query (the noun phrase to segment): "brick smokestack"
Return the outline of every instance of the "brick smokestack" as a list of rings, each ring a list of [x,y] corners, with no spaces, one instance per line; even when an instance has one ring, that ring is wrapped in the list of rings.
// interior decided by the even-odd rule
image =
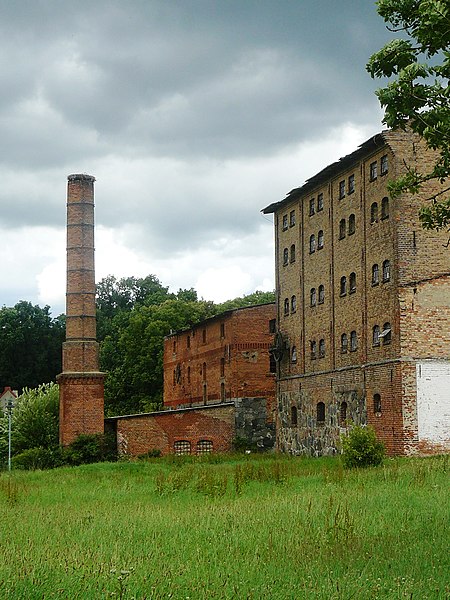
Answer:
[[[86,174],[68,175],[67,208],[67,277],[66,300],[66,340],[63,346],[63,371],[57,378],[60,388],[60,443],[68,446],[79,434],[89,434],[104,433],[104,374],[99,371],[98,344],[96,340],[95,276],[94,253],[94,177]]]

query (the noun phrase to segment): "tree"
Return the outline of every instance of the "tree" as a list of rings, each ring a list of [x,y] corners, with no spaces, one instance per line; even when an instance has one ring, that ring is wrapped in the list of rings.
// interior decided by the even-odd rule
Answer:
[[[9,386],[20,391],[25,388],[34,388],[43,383],[48,383],[55,380],[56,375],[61,372],[61,348],[65,335],[65,318],[61,316],[55,319],[51,318],[49,305],[41,309],[38,305],[34,306],[29,302],[21,301],[13,307],[4,307],[0,309],[0,387]]]
[[[377,5],[380,16],[389,24],[388,29],[401,33],[401,37],[390,42],[370,58],[366,68],[373,78],[395,77],[388,85],[376,92],[381,105],[385,110],[384,123],[390,127],[404,129],[408,127],[421,136],[429,147],[437,152],[437,159],[427,172],[420,172],[413,168],[408,168],[406,174],[390,184],[390,192],[394,197],[406,191],[416,194],[428,182],[434,179],[445,186],[429,198],[429,202],[420,209],[419,217],[424,229],[450,230],[450,188],[446,181],[450,174],[450,6],[448,0],[378,0]]]
[[[228,300],[218,305],[216,309],[216,314],[222,312],[233,309],[246,307],[268,303],[275,302],[275,291],[262,291],[258,290],[250,294],[230,300]]]

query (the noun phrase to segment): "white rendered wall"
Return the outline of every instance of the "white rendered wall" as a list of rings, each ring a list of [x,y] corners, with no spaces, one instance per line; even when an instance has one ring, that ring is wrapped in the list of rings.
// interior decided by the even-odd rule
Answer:
[[[416,367],[417,383],[417,411],[419,443],[424,442],[430,444],[434,444],[445,447],[450,446],[450,362],[419,362]]]

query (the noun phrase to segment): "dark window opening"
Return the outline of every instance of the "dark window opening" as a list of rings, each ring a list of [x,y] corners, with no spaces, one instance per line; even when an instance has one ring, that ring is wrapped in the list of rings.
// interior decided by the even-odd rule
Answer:
[[[389,216],[389,199],[386,197],[385,196],[382,200],[381,209],[381,219],[383,220],[388,218]]]
[[[383,341],[383,345],[387,345],[391,343],[392,335],[391,325],[389,322],[385,322],[383,326],[383,330],[380,334],[380,338],[381,337]]]
[[[291,425],[293,426],[297,426],[298,422],[298,420],[297,407],[293,406],[291,408]]]
[[[291,299],[291,312],[294,313],[296,312],[296,297],[294,294]]]
[[[373,346],[379,346],[380,344],[380,327],[377,325],[376,324],[373,328],[372,337],[372,342]]]
[[[343,199],[345,196],[345,180],[343,180],[339,182],[339,199]]]
[[[344,239],[346,236],[346,221],[345,219],[341,219],[339,225],[339,239]]]
[[[313,287],[310,291],[310,305],[311,307],[316,306],[316,289],[314,288]]]
[[[276,331],[276,319],[273,319],[269,320],[269,333],[275,333]]]
[[[310,237],[309,244],[309,251],[310,253],[314,253],[316,248],[316,243],[315,236],[313,233]]]
[[[318,233],[318,249],[322,249],[324,246],[324,233],[321,229]]]
[[[340,426],[344,427],[346,426],[347,416],[347,402],[343,401],[340,406],[339,416]]]
[[[284,266],[288,265],[289,259],[289,253],[288,248],[284,248],[283,253],[283,266]]]
[[[289,299],[287,298],[285,298],[284,303],[284,314],[285,316],[289,315]]]
[[[311,356],[311,360],[315,360],[317,357],[317,346],[316,341],[311,341],[310,344]]]
[[[325,405],[323,402],[319,402],[318,404],[317,402],[317,423],[320,424],[324,424],[325,420]]]
[[[349,282],[349,293],[352,294],[356,292],[356,275],[353,271],[350,275]]]
[[[324,290],[324,286],[322,285],[320,285],[318,289],[318,303],[323,305],[325,296]]]
[[[317,199],[317,211],[319,212],[323,210],[324,202],[324,200],[323,193],[319,193]]]
[[[381,413],[382,411],[381,398],[380,394],[376,393],[373,397],[373,409],[375,413]]]
[[[325,357],[325,340],[323,339],[322,338],[319,342],[319,357],[321,358]]]
[[[356,227],[356,219],[354,214],[352,214],[349,216],[348,223],[348,235],[352,235],[355,233]]]
[[[390,279],[390,262],[389,260],[385,260],[383,263],[382,270],[382,274],[383,282],[388,282]]]
[[[291,263],[295,262],[296,258],[296,251],[295,244],[292,244],[290,248],[290,261]]]
[[[350,351],[352,351],[352,352],[357,350],[357,336],[356,331],[352,331],[350,335]]]
[[[353,174],[349,176],[348,181],[348,194],[350,194],[354,193],[355,189],[355,178],[354,174]]]
[[[376,223],[378,220],[378,204],[375,202],[371,204],[370,219],[371,224]]]
[[[295,210],[292,210],[290,213],[290,227],[291,227],[295,226],[296,222],[296,219]]]
[[[379,268],[378,264],[374,264],[372,267],[372,286],[378,285],[379,283]]]
[[[347,292],[347,281],[346,276],[342,276],[340,282],[340,296],[345,296]]]
[[[220,337],[223,338],[225,337],[225,325],[226,324],[222,323],[220,325]]]
[[[388,157],[387,155],[383,155],[380,160],[380,175],[386,175],[388,172]]]
[[[348,338],[346,333],[343,333],[341,336],[341,353],[346,353],[348,349]]]
[[[315,198],[311,198],[309,202],[309,216],[313,216],[315,213]]]
[[[370,164],[370,181],[373,181],[377,179],[377,162],[375,161]]]

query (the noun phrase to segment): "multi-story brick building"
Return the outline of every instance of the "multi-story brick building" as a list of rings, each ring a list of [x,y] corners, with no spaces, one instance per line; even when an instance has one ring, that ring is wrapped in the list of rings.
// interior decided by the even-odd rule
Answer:
[[[286,198],[265,208],[264,214],[274,213],[278,334],[275,339],[275,355],[277,359],[277,440],[279,449],[293,453],[332,454],[339,446],[339,437],[350,422],[371,424],[392,454],[450,447],[450,251],[447,233],[423,231],[418,219],[419,205],[439,189],[432,184],[417,197],[406,194],[394,199],[389,196],[386,184],[410,168],[424,168],[434,157],[419,139],[409,132],[384,131],[365,142],[354,152],[325,168],[302,186],[291,191]]]

